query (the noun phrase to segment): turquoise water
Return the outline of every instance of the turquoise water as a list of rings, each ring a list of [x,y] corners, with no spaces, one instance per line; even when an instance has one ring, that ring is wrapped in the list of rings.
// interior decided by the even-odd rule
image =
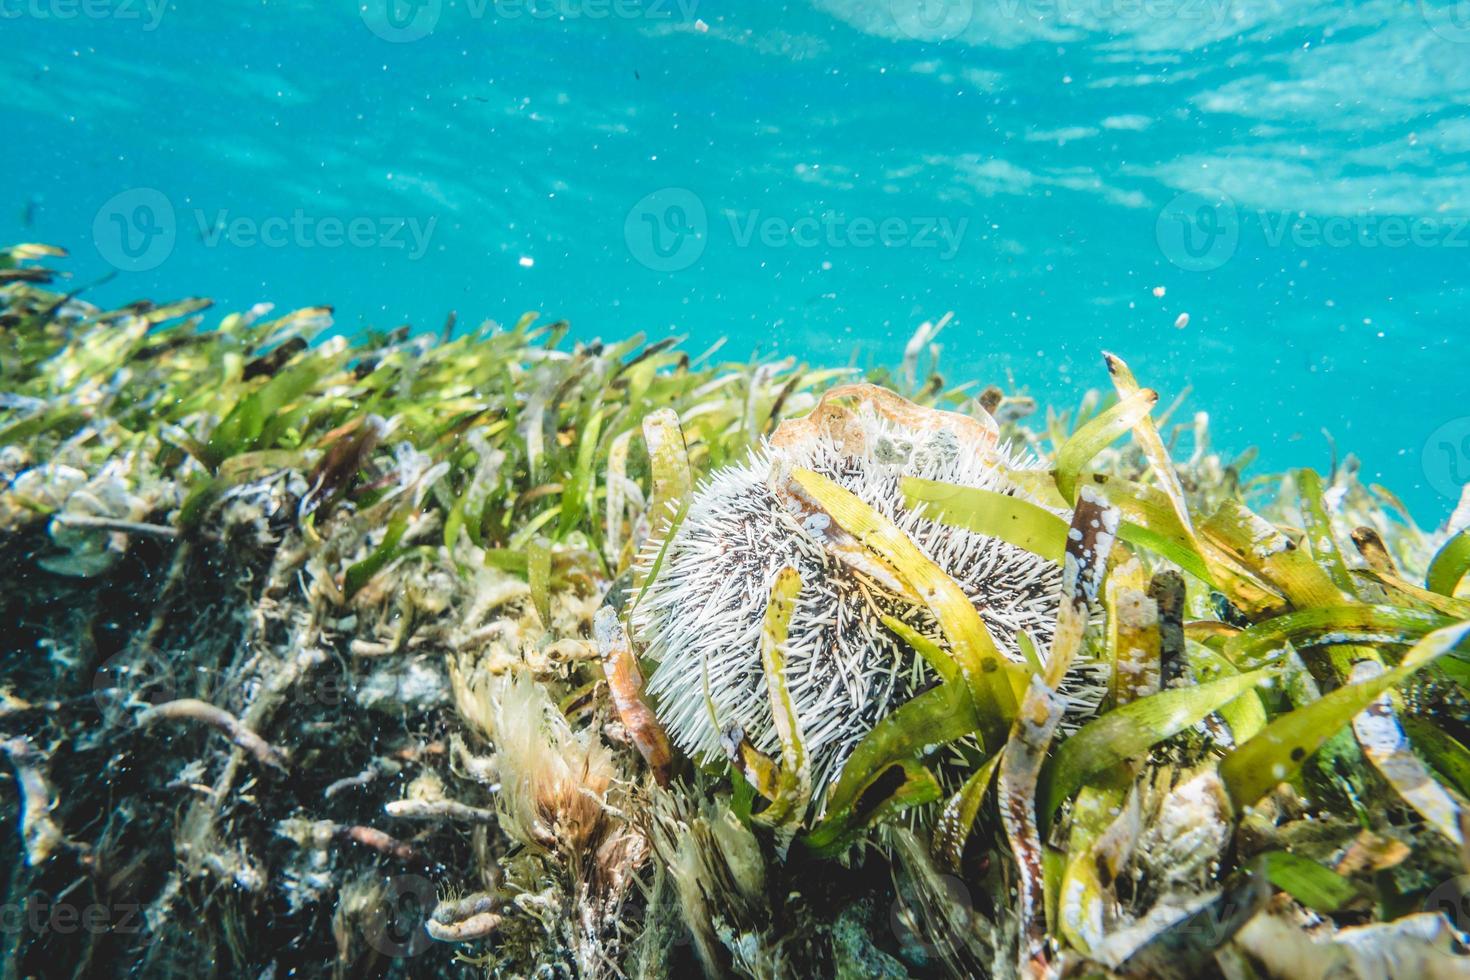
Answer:
[[[1016,384],[1059,406],[1107,380],[1097,352],[1114,349],[1167,398],[1192,384],[1191,408],[1208,411],[1221,449],[1261,445],[1264,467],[1330,466],[1326,430],[1429,524],[1443,520],[1470,471],[1470,353],[1464,340],[1470,306],[1470,4],[1363,2],[1342,10],[1302,0],[818,0],[780,5],[689,0],[369,0],[335,3],[0,0],[4,136],[0,241],[41,240],[70,248],[75,279],[99,302],[209,294],[227,309],[331,303],[343,331],[408,323],[437,331],[452,309],[463,323],[533,311],[570,319],[579,337],[684,334],[695,350],[727,336],[726,356],[779,351],[824,364],[895,364],[918,323],[955,312],[940,340],[946,374]]]

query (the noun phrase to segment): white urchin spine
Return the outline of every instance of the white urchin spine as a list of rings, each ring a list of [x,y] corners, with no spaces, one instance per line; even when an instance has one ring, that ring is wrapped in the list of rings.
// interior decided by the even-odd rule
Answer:
[[[1055,564],[997,539],[932,521],[904,505],[899,480],[905,475],[1014,494],[1002,473],[1023,463],[1003,447],[967,453],[948,429],[917,433],[868,410],[857,415],[865,436],[863,452],[855,454],[823,437],[784,447],[765,446],[744,461],[711,474],[698,488],[657,574],[633,614],[633,624],[658,666],[647,683],[660,718],[678,747],[703,761],[723,757],[721,735],[733,726],[765,753],[779,750],[759,659],[760,631],[771,584],[782,567],[795,567],[804,582],[787,638],[787,683],[802,726],[818,801],[854,746],[882,716],[928,681],[927,669],[879,620],[880,611],[904,620],[923,633],[939,635],[930,615],[878,590],[828,555],[813,535],[781,507],[769,486],[772,467],[802,466],[832,479],[889,518],[960,585],[1007,656],[1021,660],[1015,637],[1024,630],[1044,649],[1054,630],[1061,573]],[[1094,711],[1105,689],[1085,664],[1062,684],[1073,716]]]

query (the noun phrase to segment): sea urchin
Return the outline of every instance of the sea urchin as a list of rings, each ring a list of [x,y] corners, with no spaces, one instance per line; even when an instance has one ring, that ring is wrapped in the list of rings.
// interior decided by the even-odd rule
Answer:
[[[1017,635],[1024,632],[1044,650],[1055,627],[1061,571],[1054,563],[995,538],[932,521],[905,505],[899,479],[911,476],[1010,494],[1021,493],[1004,474],[1027,463],[1000,440],[994,421],[978,409],[976,417],[924,408],[874,385],[847,385],[829,391],[809,417],[784,422],[765,445],[741,462],[713,472],[698,488],[631,620],[648,656],[658,663],[647,684],[660,719],[677,745],[700,761],[721,759],[733,733],[767,753],[780,749],[762,670],[760,636],[772,584],[783,567],[795,568],[803,582],[786,643],[787,680],[810,762],[817,806],[855,745],[879,719],[933,680],[926,664],[880,621],[883,615],[899,618],[925,636],[941,635],[930,613],[831,554],[820,538],[825,512],[800,519],[783,506],[778,491],[794,466],[817,472],[857,496],[895,524],[964,590],[1002,652],[1020,662]],[[1102,696],[1083,668],[1062,685],[1073,714],[1090,712]]]

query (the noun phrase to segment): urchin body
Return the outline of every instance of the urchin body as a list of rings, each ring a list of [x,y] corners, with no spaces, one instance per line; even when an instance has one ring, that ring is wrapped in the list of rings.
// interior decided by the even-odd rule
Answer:
[[[1044,651],[1055,627],[1061,570],[1039,556],[988,536],[932,521],[905,506],[899,480],[909,476],[1016,494],[1003,472],[1020,462],[1004,447],[971,445],[951,427],[915,428],[864,405],[853,417],[861,438],[843,440],[826,431],[755,451],[746,460],[713,473],[697,490],[652,582],[634,613],[634,625],[657,667],[647,683],[660,719],[680,748],[702,762],[723,757],[722,736],[735,728],[765,753],[779,752],[760,656],[761,629],[772,584],[782,567],[796,568],[803,584],[789,628],[786,653],[787,678],[808,753],[818,802],[854,747],[879,719],[934,679],[924,664],[879,619],[891,615],[938,640],[939,629],[927,611],[895,596],[828,553],[815,533],[783,507],[772,488],[772,474],[793,466],[813,470],[847,489],[897,525],[966,592],[1002,652],[1020,661],[1017,635],[1024,631]],[[1084,676],[1062,687],[1079,713],[1094,709],[1103,692]],[[830,520],[820,513],[807,521]]]

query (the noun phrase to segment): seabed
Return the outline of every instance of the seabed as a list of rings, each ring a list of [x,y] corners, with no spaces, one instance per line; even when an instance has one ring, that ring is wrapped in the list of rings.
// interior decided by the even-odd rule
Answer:
[[[1119,358],[1098,358],[1099,390],[1044,413],[1020,391],[949,383],[927,323],[901,365],[865,376],[782,361],[729,364],[640,338],[568,346],[565,323],[332,337],[330,309],[215,315],[204,298],[102,310],[56,286],[64,252],[28,244],[0,251],[0,565],[5,669],[0,680],[5,976],[1030,977],[1470,977],[1470,700],[1470,493],[1442,528],[1420,529],[1388,489],[1363,484],[1350,454],[1326,471],[1248,476],[1250,455],[1228,460],[1210,447],[1207,418],[1143,386]],[[1032,459],[1027,467],[996,457],[1002,491],[897,476],[887,512],[840,479],[794,465],[771,468],[770,485],[826,571],[862,584],[915,684],[861,725],[830,780],[815,772],[791,631],[803,590],[823,585],[789,567],[751,581],[759,612],[740,673],[763,730],[730,724],[713,656],[692,655],[680,705],[646,690],[659,627],[638,611],[680,555],[706,476],[743,461],[783,431],[836,439],[857,466],[874,455],[837,437],[874,413],[948,431],[974,424]],[[1023,551],[1054,566],[1056,615],[1044,639],[1001,635],[892,508]],[[718,728],[719,751],[687,753],[666,721],[692,709]],[[1056,693],[1080,669],[1100,688],[1084,714]]]

